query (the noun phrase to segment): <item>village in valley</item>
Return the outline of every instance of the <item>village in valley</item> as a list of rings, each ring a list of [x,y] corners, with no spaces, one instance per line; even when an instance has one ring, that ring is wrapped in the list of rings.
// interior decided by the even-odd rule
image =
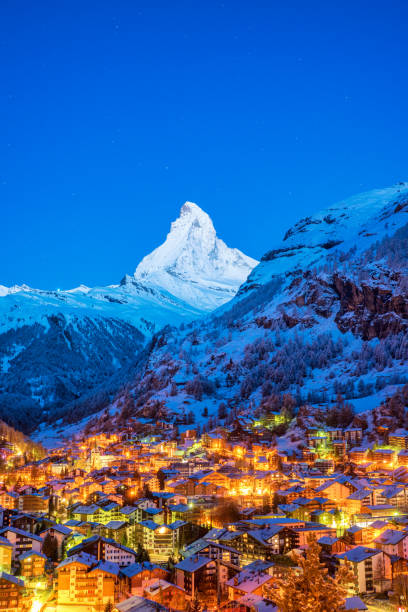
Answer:
[[[285,594],[295,587],[301,596],[301,580],[311,574],[333,600],[333,610],[404,610],[407,605],[408,579],[408,432],[402,429],[389,433],[380,426],[383,444],[367,445],[362,427],[312,427],[306,430],[303,451],[280,450],[273,440],[288,416],[272,412],[253,418],[238,414],[230,425],[201,432],[192,424],[179,427],[169,422],[130,418],[127,424],[114,431],[81,433],[54,450],[46,451],[5,426],[2,430],[0,512],[0,610],[42,612],[133,612],[150,610],[264,612],[284,610]]]

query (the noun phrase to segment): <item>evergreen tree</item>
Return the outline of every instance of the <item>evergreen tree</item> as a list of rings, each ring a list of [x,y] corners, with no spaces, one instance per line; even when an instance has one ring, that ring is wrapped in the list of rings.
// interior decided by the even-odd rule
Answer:
[[[48,533],[45,537],[42,548],[42,552],[50,559],[55,562],[58,560],[58,542],[56,537],[52,536]]]
[[[160,491],[164,490],[166,476],[162,469],[160,468],[157,473],[157,478],[159,483],[159,487]]]
[[[320,561],[321,548],[313,537],[309,542],[305,558],[298,553],[293,553],[293,559],[301,569],[301,574],[291,570],[284,578],[277,580],[270,596],[281,612],[339,612],[344,609],[344,605],[347,594],[347,585],[355,581],[354,575],[347,565],[341,566],[335,578],[329,577],[327,568]]]
[[[221,419],[222,419],[226,418],[227,414],[227,407],[225,403],[223,402],[222,401],[219,405],[218,410],[218,418]]]
[[[143,546],[139,543],[138,542],[137,549],[137,562],[139,563],[148,562],[150,561],[150,557],[148,551],[142,547]]]

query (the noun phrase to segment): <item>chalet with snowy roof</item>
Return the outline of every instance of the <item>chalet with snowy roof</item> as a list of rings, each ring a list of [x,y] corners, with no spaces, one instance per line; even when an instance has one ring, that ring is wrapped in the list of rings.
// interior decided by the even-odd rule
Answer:
[[[45,574],[45,565],[47,561],[46,555],[40,552],[31,550],[21,554],[18,560],[20,564],[20,568],[21,574],[24,578],[31,578],[41,576]]]
[[[273,576],[266,572],[258,570],[256,567],[247,567],[226,582],[226,585],[228,589],[228,598],[231,600],[239,601],[241,597],[249,595],[257,595],[261,597],[264,595],[266,586],[272,584],[274,580]]]
[[[310,518],[311,522],[318,523],[324,525],[328,525],[333,526],[335,519],[335,510],[317,510],[311,513]]]
[[[376,504],[388,504],[392,505],[395,509],[400,510],[405,510],[408,506],[408,490],[405,485],[399,484],[393,483],[395,484],[388,485],[377,494],[376,499]]]
[[[332,555],[344,552],[346,550],[346,546],[344,540],[340,538],[333,536],[323,536],[317,540],[318,544],[321,546],[324,551],[331,555]]]
[[[172,583],[162,579],[157,579],[150,582],[144,589],[144,595],[151,601],[163,604],[168,610],[177,610],[184,609],[186,604],[186,597],[184,589]]]
[[[364,544],[369,545],[372,541],[373,536],[374,532],[373,529],[369,526],[364,527],[359,525],[353,525],[344,532],[343,538],[344,542],[350,547]]]
[[[374,491],[371,489],[363,488],[355,491],[349,495],[345,502],[345,506],[351,515],[362,512],[362,507],[368,505],[373,504],[374,498]]]
[[[141,520],[141,509],[133,506],[123,506],[119,511],[119,520],[125,521],[132,525],[139,520]]]
[[[170,504],[174,503],[178,503],[178,501],[176,497],[171,493],[163,491],[152,492],[152,495],[155,502],[159,508],[168,508]]]
[[[104,561],[97,561],[93,556],[83,554],[68,557],[58,565],[57,570],[58,577],[57,588],[57,606],[63,609],[81,601],[82,605],[91,607],[105,607],[110,602],[121,600],[125,595],[125,580],[117,564]]]
[[[293,531],[297,539],[297,546],[300,548],[307,548],[309,545],[309,541],[311,536],[317,540],[323,537],[336,537],[336,529],[322,524],[312,523],[308,523],[301,527],[294,527]]]
[[[137,554],[134,550],[123,545],[114,540],[100,536],[95,535],[84,540],[79,544],[72,548],[68,552],[68,556],[73,556],[84,553],[93,556],[99,561],[105,561],[117,563],[121,567],[125,567],[135,563],[136,562]]]
[[[145,549],[149,551],[150,558],[154,563],[167,562],[168,558],[177,552],[181,547],[188,524],[182,521],[177,521],[169,525],[160,525],[151,520],[145,520],[136,525],[135,537],[137,542]]]
[[[355,428],[349,427],[344,430],[344,438],[348,446],[349,447],[356,446],[360,444],[363,438],[363,430],[360,428]]]
[[[234,539],[233,546],[242,554],[244,562],[250,562],[256,560],[260,560],[269,561],[275,554],[284,554],[298,546],[298,537],[295,530],[290,529],[284,526],[276,524],[265,528],[257,529],[251,529],[240,534]]]
[[[365,462],[367,459],[369,450],[367,447],[363,446],[354,446],[349,450],[348,454],[349,460],[354,463],[360,464]]]
[[[125,577],[127,581],[127,591],[134,595],[139,594],[143,592],[143,586],[148,582],[152,580],[170,580],[170,572],[162,567],[162,566],[145,561],[141,563],[134,563],[122,568],[122,573]]]
[[[4,491],[0,491],[0,506],[6,509],[13,509],[17,507],[17,505],[18,495],[15,493],[11,491],[7,491],[3,490]]]
[[[99,528],[99,532],[101,536],[119,541],[126,539],[128,528],[128,523],[124,521],[110,521]]]
[[[30,514],[26,513],[19,513],[21,512],[10,515],[9,520],[9,526],[10,526],[30,532],[34,532],[39,525],[43,526],[49,522],[51,523],[51,520],[47,519],[43,516],[34,516]]]
[[[194,517],[195,512],[193,504],[191,506],[188,504],[179,503],[177,504],[170,504],[168,507],[168,513],[171,522],[178,520],[189,521]]]
[[[217,568],[216,561],[207,557],[203,556],[194,555],[183,560],[175,566],[175,583],[184,590],[187,596],[190,600],[194,600],[196,596],[207,601],[215,599],[217,582]]]
[[[390,446],[400,450],[405,449],[403,450],[408,450],[408,431],[404,429],[397,429],[397,430],[389,434],[388,441]]]
[[[397,529],[387,529],[380,534],[374,541],[375,546],[389,555],[395,555],[408,560],[408,532],[396,530]]]
[[[394,465],[396,458],[396,451],[392,449],[386,448],[379,448],[371,451],[371,457],[377,469],[391,469]]]
[[[43,543],[43,539],[37,535],[12,527],[8,527],[0,531],[0,535],[8,540],[12,544],[13,548],[12,559],[15,560],[23,553],[29,550],[33,550],[37,552],[41,552]]]
[[[366,516],[371,517],[371,521],[378,518],[384,518],[391,517],[398,513],[393,505],[389,504],[375,504],[371,505],[363,505],[361,515],[356,515],[355,518],[357,522],[360,522],[360,516]]]
[[[339,477],[337,478],[328,480],[316,488],[316,492],[323,495],[338,505],[344,504],[349,496],[359,488],[353,484],[351,480],[345,477]]]
[[[18,496],[16,507],[19,510],[23,512],[38,513],[48,513],[49,507],[50,497],[37,494],[38,493],[27,493]]]
[[[357,593],[385,592],[390,589],[392,576],[392,567],[390,557],[381,550],[362,546],[358,546],[336,556],[342,564],[346,560],[351,564],[357,579]]]
[[[408,450],[402,450],[398,452],[397,458],[397,462],[399,466],[404,466],[404,467],[408,466]]]
[[[202,538],[196,540],[191,544],[185,547],[180,553],[185,559],[194,555],[199,555],[222,561],[225,561],[237,566],[240,564],[240,560],[242,556],[242,553],[230,546],[216,542],[207,540]]]

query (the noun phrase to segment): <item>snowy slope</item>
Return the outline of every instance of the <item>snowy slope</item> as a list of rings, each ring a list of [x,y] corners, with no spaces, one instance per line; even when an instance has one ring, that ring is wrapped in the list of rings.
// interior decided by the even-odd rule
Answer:
[[[147,336],[158,330],[169,322],[176,325],[186,321],[190,321],[200,315],[200,311],[189,306],[160,288],[153,289],[135,281],[132,277],[126,276],[120,285],[108,287],[93,288],[86,291],[81,288],[65,291],[22,290],[18,292],[6,294],[0,301],[0,334],[8,329],[36,323],[47,325],[46,320],[50,315],[62,314],[68,319],[81,316],[118,319],[126,322],[134,326]]]
[[[293,226],[285,235],[281,243],[264,255],[260,265],[254,269],[248,280],[247,287],[266,282],[276,275],[284,274],[307,267],[317,266],[324,262],[328,255],[332,256],[334,252],[347,252],[354,247],[357,253],[363,252],[375,242],[394,232],[408,222],[408,183],[400,183],[391,187],[369,191],[352,197],[330,206],[316,214],[302,219]]]
[[[5,296],[14,294],[20,292],[27,291],[31,291],[31,288],[24,284],[22,285],[15,285],[11,287],[7,287],[3,285],[0,285],[0,297],[5,297]]]

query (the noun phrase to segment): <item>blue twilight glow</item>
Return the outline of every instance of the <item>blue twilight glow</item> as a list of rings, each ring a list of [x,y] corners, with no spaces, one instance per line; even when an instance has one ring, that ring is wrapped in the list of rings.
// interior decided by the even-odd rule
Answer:
[[[0,20],[1,78],[0,200],[2,204],[0,255],[2,284],[27,283],[35,287],[66,288],[82,282],[91,285],[117,282],[125,272],[133,272],[140,258],[161,242],[184,200],[194,200],[211,215],[219,234],[228,243],[259,259],[295,220],[339,199],[361,191],[407,179],[408,120],[407,38],[408,6],[404,1],[276,2],[106,1],[3,1]]]

